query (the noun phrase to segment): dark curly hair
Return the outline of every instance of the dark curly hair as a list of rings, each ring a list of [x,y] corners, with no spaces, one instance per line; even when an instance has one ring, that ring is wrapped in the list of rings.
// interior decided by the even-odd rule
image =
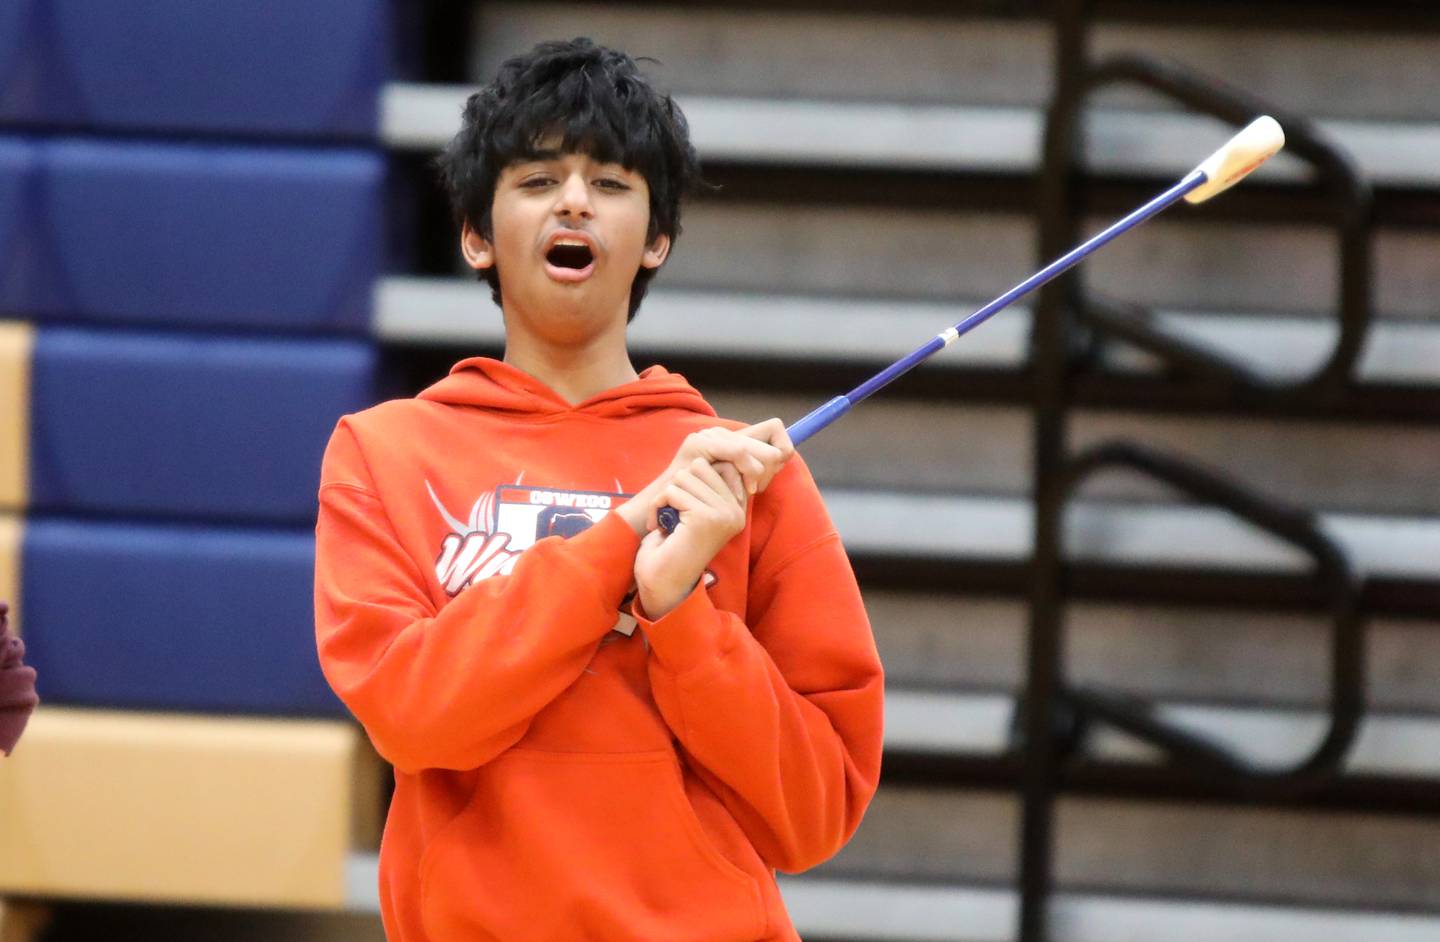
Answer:
[[[619,164],[644,176],[649,189],[650,209],[647,244],[663,233],[673,240],[680,234],[680,199],[701,185],[698,162],[684,115],[668,94],[655,90],[631,57],[583,38],[540,43],[529,52],[503,62],[494,81],[468,97],[460,130],[434,162],[449,196],[457,228],[466,222],[487,241],[493,241],[492,208],[497,179],[508,165],[537,157],[541,142],[560,133],[563,153],[583,153],[598,161]],[[641,266],[635,277],[629,299],[629,319],[633,319],[655,270]],[[490,284],[495,302],[501,304],[500,279],[494,265],[480,271],[479,276]]]

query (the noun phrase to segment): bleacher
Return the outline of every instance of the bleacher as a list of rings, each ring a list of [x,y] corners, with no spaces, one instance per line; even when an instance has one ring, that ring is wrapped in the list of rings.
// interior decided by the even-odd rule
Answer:
[[[0,763],[0,891],[16,925],[43,908],[59,941],[104,922],[151,926],[164,906],[208,907],[216,927],[246,910],[266,937],[347,938],[377,932],[374,852],[384,804],[383,771],[314,666],[309,586],[317,459],[337,415],[422,388],[462,356],[500,351],[501,323],[484,287],[461,275],[449,220],[424,162],[455,130],[466,91],[535,40],[582,34],[661,61],[653,70],[685,108],[714,193],[689,205],[676,249],[631,329],[635,354],[682,370],[727,416],[793,420],[925,340],[1043,264],[1045,129],[1071,1],[594,3],[111,4],[26,0],[0,13],[0,409],[0,583],[39,672],[43,705],[15,758]],[[1440,339],[1435,290],[1440,270],[1440,10],[1397,0],[1367,6],[1317,0],[1188,8],[1137,0],[1099,4],[1087,15],[1091,58],[1131,51],[1182,62],[1304,117],[1346,154],[1374,193],[1365,345],[1340,392],[1265,398],[1169,367],[1131,345],[1092,338],[1067,369],[1066,428],[1071,453],[1117,437],[1184,456],[1255,492],[1310,511],[1362,580],[1365,712],[1339,772],[1296,792],[1270,796],[1204,776],[1105,723],[1068,731],[1055,780],[1050,864],[1038,895],[1055,941],[1440,939]],[[1001,315],[804,446],[861,578],[887,674],[885,778],[863,825],[840,856],[780,885],[807,941],[1018,939],[1027,769],[1021,748],[1036,560],[1036,411],[1044,406],[1031,338],[1047,307],[1036,297]],[[1065,516],[1065,679],[1145,700],[1160,717],[1270,769],[1304,758],[1328,725],[1330,621],[1295,547],[1132,473],[1087,482]],[[1149,308],[1166,328],[1275,382],[1310,374],[1335,344],[1342,265],[1332,217],[1305,162],[1284,156],[1209,207],[1173,210],[1084,263],[1081,291]],[[1069,209],[1088,233],[1168,185],[1228,136],[1228,127],[1131,88],[1096,94]]]

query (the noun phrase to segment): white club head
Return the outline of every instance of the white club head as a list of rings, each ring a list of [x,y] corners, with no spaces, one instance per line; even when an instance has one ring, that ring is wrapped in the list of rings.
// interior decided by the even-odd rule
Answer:
[[[1285,140],[1283,131],[1276,120],[1268,116],[1262,116],[1251,123],[1196,168],[1205,174],[1208,181],[1183,197],[1191,204],[1199,204],[1226,190],[1248,175],[1284,147]]]

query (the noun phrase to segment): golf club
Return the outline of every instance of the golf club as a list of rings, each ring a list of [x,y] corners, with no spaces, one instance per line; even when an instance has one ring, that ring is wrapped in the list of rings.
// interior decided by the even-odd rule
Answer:
[[[1232,187],[1284,147],[1284,135],[1279,123],[1267,115],[1253,121],[1182,179],[1177,184],[1004,293],[844,395],[834,397],[786,428],[792,442],[798,445],[833,422],[849,410],[1024,295],[1054,279],[1120,235],[1150,219],[1182,199],[1197,205]],[[679,512],[667,505],[658,511],[658,525],[668,534],[679,524]]]

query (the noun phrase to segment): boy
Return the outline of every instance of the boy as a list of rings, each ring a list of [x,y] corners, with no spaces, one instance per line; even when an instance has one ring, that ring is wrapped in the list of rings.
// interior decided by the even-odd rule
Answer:
[[[750,427],[722,421],[684,379],[657,366],[636,374],[625,347],[625,328],[679,230],[679,197],[698,169],[683,115],[621,54],[580,39],[546,44],[503,65],[495,81],[468,100],[461,130],[439,161],[455,207],[464,258],[491,286],[506,327],[505,359],[468,358],[413,400],[395,400],[341,419],[324,456],[317,533],[316,606],[319,654],[327,679],[395,769],[396,786],[380,851],[380,902],[390,940],[645,940],[721,942],[798,939],[777,891],[774,871],[801,872],[836,854],[857,827],[879,780],[884,677],[851,569],[813,483],[776,419]],[[656,509],[669,504],[681,513],[670,536],[656,528]]]

